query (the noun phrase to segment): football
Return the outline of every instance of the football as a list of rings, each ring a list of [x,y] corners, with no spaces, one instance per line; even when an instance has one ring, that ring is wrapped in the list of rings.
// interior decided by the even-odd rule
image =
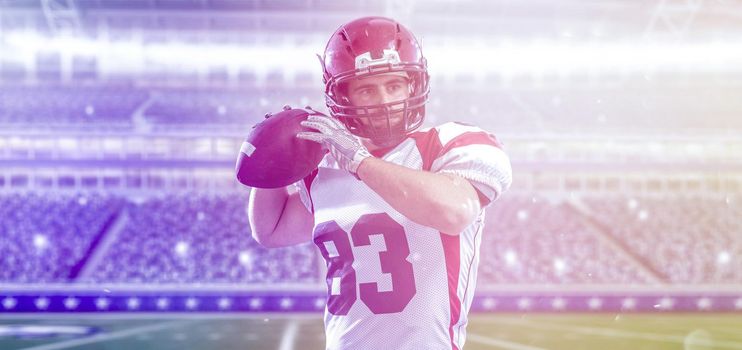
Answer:
[[[303,109],[295,109],[287,106],[281,111],[274,114],[267,114],[265,120],[255,125],[243,143],[239,152],[236,167],[236,174],[239,182],[249,187],[266,188],[277,188],[289,185],[303,178],[316,169],[325,153],[321,145],[315,142],[299,139],[295,137],[298,132],[305,131],[315,131],[299,124],[310,115],[323,115],[307,107]]]

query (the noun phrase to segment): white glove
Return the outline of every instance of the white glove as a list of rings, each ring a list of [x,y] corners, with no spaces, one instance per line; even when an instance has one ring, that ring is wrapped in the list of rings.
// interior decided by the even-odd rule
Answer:
[[[358,138],[354,135],[339,121],[331,117],[326,116],[310,115],[306,121],[301,122],[302,126],[318,130],[320,132],[301,132],[297,133],[296,137],[302,139],[312,141],[323,144],[327,148],[338,163],[340,167],[348,171],[352,174],[357,177],[357,170],[361,162],[365,159],[372,156]]]

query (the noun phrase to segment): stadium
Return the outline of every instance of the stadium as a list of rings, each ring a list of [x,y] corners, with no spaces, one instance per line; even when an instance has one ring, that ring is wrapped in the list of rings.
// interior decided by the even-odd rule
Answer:
[[[326,264],[314,244],[267,250],[252,238],[247,213],[249,190],[235,179],[235,159],[251,126],[285,105],[325,109],[321,68],[317,61],[329,35],[341,24],[358,16],[377,15],[395,18],[413,30],[424,46],[431,76],[426,125],[457,121],[474,124],[497,135],[512,162],[513,182],[509,191],[487,208],[475,294],[464,349],[742,349],[742,102],[737,98],[742,92],[742,2],[715,0],[581,1],[383,0],[337,1],[301,0],[0,0],[0,325],[0,349],[323,349],[325,342],[322,313],[327,305]]]

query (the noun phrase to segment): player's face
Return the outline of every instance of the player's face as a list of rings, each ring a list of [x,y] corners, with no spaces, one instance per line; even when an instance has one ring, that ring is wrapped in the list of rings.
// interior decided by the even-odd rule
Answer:
[[[396,102],[401,101],[409,97],[409,79],[403,75],[390,73],[350,80],[348,83],[348,97],[352,105],[357,106],[366,106]]]
[[[351,104],[355,106],[369,106],[403,101],[410,96],[409,80],[404,73],[401,74],[389,73],[362,78],[352,80],[348,82],[348,98]],[[370,119],[364,118],[360,121],[368,126],[369,123],[378,130],[386,130],[387,126],[387,121],[386,116]],[[390,121],[393,127],[399,127],[403,120],[403,112],[398,112],[391,115]],[[379,112],[370,108],[369,113]]]

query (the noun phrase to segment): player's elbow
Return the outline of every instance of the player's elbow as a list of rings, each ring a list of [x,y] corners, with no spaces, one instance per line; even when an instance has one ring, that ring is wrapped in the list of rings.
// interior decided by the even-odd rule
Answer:
[[[274,230],[275,226],[271,227],[268,225],[259,225],[253,220],[250,225],[251,229],[251,235],[253,240],[263,247],[268,248],[274,248],[278,246],[273,238],[274,236]]]
[[[481,210],[481,206],[478,193],[469,182],[457,176],[449,175],[445,175],[451,179],[451,186],[447,188],[447,195],[438,195],[434,197],[432,202],[435,210],[432,214],[431,219],[436,221],[436,227],[441,232],[451,235],[458,235],[474,222],[477,218]]]
[[[252,238],[260,245],[265,248],[274,248],[278,247],[278,246],[275,241],[271,239],[272,234],[261,232],[257,230],[256,230],[252,232]]]
[[[251,215],[249,224],[250,228],[250,234],[253,240],[262,246],[267,248],[269,244],[268,241],[268,234],[263,226],[259,225],[252,217]]]
[[[466,229],[474,220],[474,218],[470,218],[465,215],[461,215],[454,213],[450,213],[442,216],[438,225],[438,230],[444,234],[453,235],[458,235]]]
[[[446,205],[435,211],[433,218],[436,222],[434,227],[444,234],[453,235],[458,235],[476,220],[476,218],[479,210],[472,205],[466,203],[459,205]]]

